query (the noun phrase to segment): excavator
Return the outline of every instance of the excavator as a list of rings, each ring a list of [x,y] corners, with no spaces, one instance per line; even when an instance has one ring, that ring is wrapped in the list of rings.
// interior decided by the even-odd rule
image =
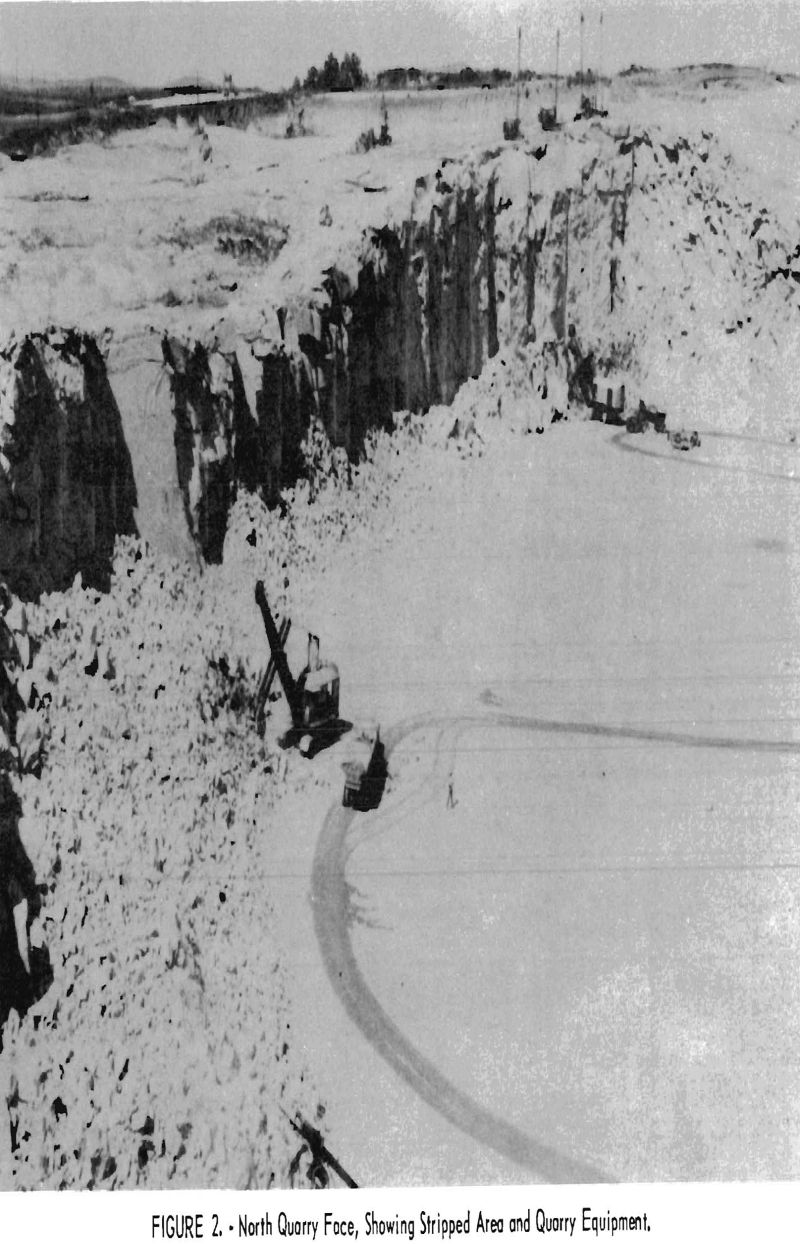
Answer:
[[[350,723],[342,721],[339,716],[339,672],[336,664],[320,662],[318,637],[309,633],[307,664],[295,680],[290,670],[284,646],[288,633],[288,623],[284,622],[279,630],[270,610],[263,582],[258,580],[255,590],[255,598],[263,619],[271,654],[267,678],[272,670],[277,673],[290,710],[291,727],[279,741],[283,748],[297,747],[302,755],[309,757],[338,740],[350,727]]]
[[[292,727],[277,741],[284,748],[297,747],[301,754],[309,758],[337,741],[353,726],[339,717],[339,672],[336,664],[320,662],[318,637],[309,633],[307,665],[295,680],[289,667],[285,647],[291,624],[288,619],[282,619],[277,626],[268,603],[263,582],[258,580],[255,590],[255,598],[263,618],[271,656],[256,697],[256,726],[263,736],[267,701],[275,676],[279,677],[290,711]],[[347,754],[342,763],[344,774],[343,806],[361,811],[377,808],[381,801],[388,774],[385,751],[377,722],[365,722],[355,730]]]

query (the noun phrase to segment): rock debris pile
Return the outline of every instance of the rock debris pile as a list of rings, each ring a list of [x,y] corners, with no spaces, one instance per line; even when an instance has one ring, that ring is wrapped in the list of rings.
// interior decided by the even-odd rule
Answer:
[[[18,779],[19,833],[43,894],[39,921],[52,966],[52,984],[21,1021],[13,1009],[4,1029],[0,1076],[10,1147],[10,1186],[31,1188],[199,1185],[267,1186],[286,1183],[292,1132],[280,1109],[313,1118],[317,1103],[292,1050],[282,976],[261,874],[269,868],[269,825],[279,787],[277,757],[252,731],[251,686],[230,654],[229,621],[211,605],[194,570],[156,563],[136,541],[120,543],[110,593],[87,592],[79,584],[31,609],[32,623],[56,676],[46,713],[49,738],[41,777]]]

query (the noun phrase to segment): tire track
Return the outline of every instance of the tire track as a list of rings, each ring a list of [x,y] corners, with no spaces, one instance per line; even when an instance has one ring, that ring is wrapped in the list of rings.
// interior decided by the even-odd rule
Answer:
[[[569,1155],[528,1135],[460,1090],[420,1053],[387,1014],[365,980],[357,962],[350,937],[351,917],[350,890],[344,873],[352,847],[347,838],[356,813],[336,803],[327,814],[317,844],[312,870],[311,895],[315,933],[328,977],[345,1010],[375,1050],[422,1099],[462,1132],[550,1183],[610,1183],[614,1178],[581,1158]],[[434,760],[438,762],[443,730],[448,727],[495,726],[550,733],[585,734],[613,739],[633,739],[688,747],[800,754],[800,742],[705,737],[684,732],[532,718],[506,713],[484,713],[451,717],[420,716],[388,730],[384,739],[387,761],[400,741],[422,728],[439,728]]]
[[[679,457],[652,449],[631,441],[629,433],[621,432],[613,435],[610,439],[611,443],[624,452],[648,456],[662,461],[677,462],[687,465],[734,474],[757,475],[767,478],[795,483],[800,482],[800,476],[781,472],[770,471],[754,466],[745,465],[739,466],[732,465],[694,456],[693,451],[688,454],[680,453]],[[754,438],[739,437],[735,435],[716,432],[704,432],[702,436],[723,439],[756,440]],[[760,442],[755,443],[778,444],[770,441]]]

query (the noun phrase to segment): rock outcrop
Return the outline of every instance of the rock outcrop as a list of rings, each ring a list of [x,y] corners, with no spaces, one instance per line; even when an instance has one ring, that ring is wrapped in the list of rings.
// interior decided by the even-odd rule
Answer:
[[[53,330],[12,343],[0,357],[0,574],[23,596],[66,584],[80,570],[87,583],[102,584],[108,574],[116,535],[136,532],[170,555],[198,554],[206,563],[221,559],[229,509],[240,486],[258,492],[271,504],[303,471],[301,446],[312,419],[320,420],[333,444],[356,456],[369,429],[390,426],[393,412],[451,402],[458,389],[498,348],[494,244],[494,181],[467,169],[456,186],[421,196],[426,208],[399,225],[368,230],[348,265],[328,268],[315,292],[273,312],[273,334],[232,348],[152,334],[100,346],[87,335]]]
[[[228,513],[239,484],[255,491],[260,481],[259,445],[255,424],[247,403],[242,376],[235,354],[228,355],[219,351],[209,352],[199,342],[190,347],[173,338],[165,338],[163,343],[164,363],[170,376],[174,425],[174,454],[188,528],[200,554],[207,562],[218,562],[221,558]]]
[[[491,153],[472,165],[443,164],[433,179],[419,179],[408,219],[365,231],[359,245],[321,273],[317,288],[266,312],[258,336],[221,343],[147,333],[99,345],[78,333],[48,331],[13,344],[0,357],[0,573],[23,595],[64,584],[80,569],[88,582],[101,583],[108,574],[115,535],[135,531],[161,552],[211,563],[221,559],[229,511],[239,487],[258,492],[271,505],[305,470],[301,444],[313,420],[322,424],[332,444],[356,458],[370,429],[390,427],[395,412],[450,404],[461,386],[498,352],[500,340],[530,342],[565,336],[570,288],[569,228],[580,267],[591,239],[613,227],[616,199],[594,207],[568,186],[548,195],[531,193],[524,152],[503,162],[501,196],[497,161]],[[624,274],[616,274],[620,300]]]
[[[116,534],[134,532],[135,484],[118,410],[108,380],[104,361],[96,341],[84,334],[51,330],[12,343],[0,353],[0,574],[16,592],[27,595],[58,581],[63,582],[80,570],[87,581],[102,584],[106,579]]]
[[[419,412],[435,404],[449,404],[463,382],[477,373],[498,348],[494,261],[494,181],[469,174],[460,186],[426,199],[428,209],[422,218],[412,214],[402,225],[366,231],[353,271],[331,266],[325,273],[312,299],[277,311],[275,337],[253,347],[261,361],[262,380],[256,414],[261,450],[261,486],[267,500],[274,503],[282,487],[294,482],[302,465],[298,449],[312,416],[319,418],[333,443],[355,456],[371,428],[390,426],[393,413],[405,409]]]

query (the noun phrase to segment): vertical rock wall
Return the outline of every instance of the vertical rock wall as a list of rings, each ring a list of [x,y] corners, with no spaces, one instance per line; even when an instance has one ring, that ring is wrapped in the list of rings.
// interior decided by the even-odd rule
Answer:
[[[328,268],[314,294],[275,310],[272,336],[226,350],[171,336],[111,343],[105,360],[94,340],[70,331],[32,335],[0,352],[0,574],[22,595],[67,582],[77,570],[99,583],[108,572],[116,533],[137,531],[167,553],[185,556],[192,548],[206,563],[221,559],[229,511],[239,487],[258,491],[272,504],[303,470],[302,443],[311,420],[320,419],[333,443],[356,457],[370,428],[391,426],[393,412],[450,403],[465,380],[478,375],[503,338],[530,340],[565,336],[569,290],[568,222],[571,209],[580,235],[579,205],[569,190],[516,202],[498,199],[495,173],[447,166],[432,187],[419,182],[412,211],[404,222],[368,230],[347,268]]]
[[[246,399],[243,380],[236,356],[217,351],[209,353],[199,342],[189,347],[173,337],[163,340],[164,364],[170,377],[174,426],[174,453],[188,530],[202,556],[208,563],[221,560],[228,513],[239,484],[253,491],[261,480],[260,445],[255,424]]]
[[[273,343],[261,343],[262,385],[256,413],[263,460],[261,483],[268,501],[276,500],[280,489],[293,481],[302,465],[298,450],[311,417],[319,417],[333,443],[356,455],[369,429],[390,426],[393,413],[402,409],[423,410],[433,404],[451,402],[462,382],[477,374],[498,348],[494,276],[494,183],[467,178],[464,185],[436,197],[423,216],[413,215],[399,226],[370,230],[364,237],[354,276],[332,267],[325,273],[320,292],[312,303],[284,309],[278,315],[280,333]]]
[[[99,348],[91,336],[54,330],[15,342],[0,353],[0,575],[20,593],[29,594],[56,581],[68,580],[80,569],[89,581],[102,584],[107,575],[116,534],[135,531],[136,489],[119,413]]]

